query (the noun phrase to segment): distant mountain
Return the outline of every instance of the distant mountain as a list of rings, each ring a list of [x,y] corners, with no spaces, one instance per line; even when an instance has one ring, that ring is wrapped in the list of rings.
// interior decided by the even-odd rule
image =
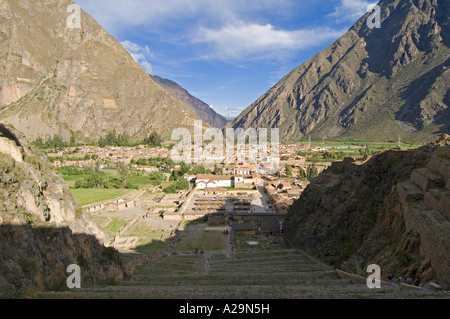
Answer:
[[[135,140],[140,140],[148,136],[154,130],[169,139],[173,129],[180,127],[192,128],[195,120],[199,120],[198,116],[186,105],[155,83],[117,40],[110,35],[87,13],[81,11],[81,29],[68,28],[67,20],[72,13],[68,12],[68,7],[74,3],[68,0],[0,0],[0,121],[10,124],[23,133],[29,139],[59,134],[68,140],[73,132],[77,141],[96,141],[108,132],[113,130],[130,135]]]
[[[151,76],[152,79],[159,84],[170,93],[192,108],[195,112],[204,122],[209,123],[212,127],[217,128],[221,128],[225,126],[229,121],[224,117],[213,110],[209,105],[204,102],[193,96],[185,89],[175,82],[167,79],[162,78],[158,76]]]
[[[404,140],[417,141],[432,141],[438,134],[450,131],[450,21],[450,1],[426,0],[384,0],[379,3],[381,10],[381,28],[370,29],[366,23],[369,13],[363,17],[342,37],[333,44],[294,70],[248,108],[229,125],[235,128],[279,127],[282,139],[301,139],[311,134],[313,139],[332,138],[368,140],[397,140],[399,136]]]
[[[236,117],[226,117],[226,120],[229,122],[233,121],[235,118]]]

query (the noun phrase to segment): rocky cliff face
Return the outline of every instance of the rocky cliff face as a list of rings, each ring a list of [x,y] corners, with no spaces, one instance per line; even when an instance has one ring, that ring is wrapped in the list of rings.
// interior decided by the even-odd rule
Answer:
[[[29,147],[22,137],[0,123],[0,293],[0,297],[9,297],[27,289],[38,290],[55,290],[66,288],[67,267],[72,264],[78,264],[81,268],[83,287],[108,279],[120,279],[124,273],[116,251],[105,247],[102,241],[105,237],[103,230],[87,217],[76,211],[74,200],[62,178],[57,174],[45,157]]]
[[[369,13],[361,18],[343,37],[290,73],[246,110],[229,125],[236,127],[279,127],[282,138],[289,139],[302,138],[311,134],[315,139],[330,138],[340,138],[364,140],[397,140],[399,135],[405,140],[430,142],[439,134],[446,133],[450,128],[450,91],[448,85],[450,81],[450,5],[449,1],[427,0],[384,0],[380,1],[382,25],[380,29],[369,29],[366,23]]]
[[[216,128],[221,128],[225,126],[229,121],[224,117],[213,110],[209,105],[193,96],[189,92],[173,81],[156,76],[151,76],[152,79],[159,84],[170,93],[192,108],[195,112],[204,122],[208,123],[211,127]]]
[[[450,140],[446,140],[447,146],[432,145],[411,151],[388,151],[358,162],[348,159],[341,163],[336,163],[313,181],[300,198],[290,209],[286,222],[286,235],[291,243],[301,245],[314,254],[334,265],[363,275],[364,267],[372,263],[380,265],[385,279],[390,274],[397,276],[420,276],[424,281],[435,280],[449,287],[450,281]]]
[[[154,129],[166,138],[170,138],[172,130],[179,127],[192,128],[194,121],[199,119],[195,112],[155,83],[123,47],[87,14],[81,10],[81,29],[68,28],[67,21],[72,12],[67,12],[68,7],[74,3],[69,0],[58,1],[48,0],[0,0],[0,117],[4,123],[9,123],[25,134],[28,139],[60,134],[68,141],[73,131],[78,141],[96,141],[114,129],[119,133],[125,133],[137,140],[145,139]]]

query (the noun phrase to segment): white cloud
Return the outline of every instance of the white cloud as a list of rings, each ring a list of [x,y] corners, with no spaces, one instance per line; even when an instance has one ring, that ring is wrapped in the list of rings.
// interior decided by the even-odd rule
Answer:
[[[297,30],[289,30],[280,28],[266,22],[269,15],[271,19],[281,18],[292,19],[293,12],[304,4],[309,3],[309,0],[191,0],[187,1],[179,0],[150,1],[146,0],[75,0],[81,7],[90,13],[109,31],[115,33],[124,33],[136,27],[154,34],[158,34],[163,41],[179,44],[191,44],[204,45],[205,47],[196,46],[199,51],[191,51],[194,56],[193,60],[203,59],[210,60],[240,61],[242,59],[272,59],[281,60],[292,55],[296,51],[313,47],[341,36],[344,32],[330,28],[320,27]],[[137,48],[130,47],[129,51],[133,54],[136,60],[144,60],[138,54],[146,54]],[[343,0],[344,5],[349,6],[348,1],[359,3],[365,0]]]
[[[122,44],[122,46],[128,51],[136,62],[140,64],[145,71],[150,74],[153,74],[152,67],[152,66],[148,60],[154,57],[154,55],[150,50],[148,46],[141,46],[135,43],[128,41],[124,41],[120,43]]]
[[[341,0],[341,4],[335,8],[335,11],[328,16],[335,17],[337,22],[351,21],[356,22],[360,18],[368,11],[368,7],[377,3],[373,1],[361,0]]]
[[[209,44],[212,49],[211,52],[203,56],[204,59],[235,60],[241,60],[249,58],[255,58],[282,59],[286,52],[307,49],[324,43],[327,41],[335,39],[344,34],[346,30],[337,30],[323,27],[310,29],[298,30],[288,30],[278,29],[270,24],[263,25],[259,24],[238,21],[228,24],[220,29],[216,29],[200,28],[197,35],[193,38],[193,43],[204,43]]]
[[[298,0],[193,0],[186,1],[184,0],[129,0],[125,1],[121,0],[75,0],[80,7],[90,13],[109,31],[113,31],[121,29],[125,26],[165,26],[178,23],[183,20],[195,18],[197,20],[207,21],[209,23],[222,23],[230,19],[238,17],[248,17],[260,13],[269,12],[273,14],[283,15],[289,13],[293,5],[301,5]]]

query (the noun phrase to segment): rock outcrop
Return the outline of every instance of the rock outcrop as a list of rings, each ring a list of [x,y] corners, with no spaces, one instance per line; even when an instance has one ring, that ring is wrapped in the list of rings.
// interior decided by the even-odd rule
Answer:
[[[313,139],[334,138],[365,140],[397,140],[399,135],[404,140],[430,143],[439,135],[450,130],[450,91],[448,85],[450,81],[450,5],[449,1],[429,0],[381,0],[379,4],[381,11],[381,29],[370,29],[366,23],[370,13],[365,15],[343,36],[330,46],[291,72],[247,109],[229,125],[235,128],[248,128],[271,127],[280,129],[280,136],[286,140],[304,138],[311,134]]]
[[[398,150],[386,151],[361,161],[347,159],[343,162],[334,164],[311,183],[297,202],[291,207],[286,220],[286,236],[292,244],[304,246],[307,250],[335,266],[356,274],[364,274],[364,267],[370,264],[380,264],[385,280],[389,274],[405,278],[409,276],[420,277],[424,281],[437,281],[445,287],[450,287],[450,141],[446,141],[444,146],[434,144],[415,150],[404,151]]]
[[[24,133],[28,140],[34,140],[39,137],[46,138],[58,134],[68,141],[73,134],[77,142],[96,142],[101,137],[114,130],[119,134],[127,134],[135,141],[144,140],[154,131],[169,139],[174,128],[193,128],[194,121],[200,119],[192,109],[156,84],[119,42],[110,35],[90,16],[82,10],[80,14],[81,28],[72,28],[67,21],[73,13],[68,11],[69,6],[75,4],[69,0],[56,1],[50,0],[1,0],[0,5],[0,117],[3,123],[7,123]]]
[[[65,271],[70,264],[78,264],[81,268],[81,280],[84,287],[106,280],[120,280],[124,274],[117,251],[105,247],[102,241],[106,237],[102,229],[86,216],[76,209],[75,202],[68,188],[62,179],[55,171],[45,157],[35,150],[29,147],[24,138],[11,129],[0,124],[0,294],[0,298],[15,296],[19,293],[29,290],[55,290],[67,288],[66,280],[69,275]]]

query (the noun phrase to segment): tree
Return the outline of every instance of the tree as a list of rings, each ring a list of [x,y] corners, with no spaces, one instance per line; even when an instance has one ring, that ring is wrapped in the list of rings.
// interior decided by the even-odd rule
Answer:
[[[181,176],[185,176],[183,175],[189,173],[190,169],[191,171],[191,166],[185,163],[186,162],[182,162],[179,164],[181,168],[180,167],[180,171],[179,175]]]
[[[169,186],[165,188],[164,188],[163,192],[167,194],[175,194],[179,191],[178,190],[175,186],[176,185],[172,185],[170,186]]]
[[[192,174],[197,175],[201,174],[205,174],[207,173],[207,169],[203,166],[201,165],[200,165],[193,167],[191,170]]]
[[[114,131],[108,132],[106,136],[104,138],[100,138],[98,142],[99,147],[103,148],[107,146],[116,146],[117,142],[117,135],[115,129]]]
[[[144,166],[148,165],[148,161],[146,159],[142,158],[141,158],[137,160],[136,163],[137,165]]]
[[[293,174],[292,166],[290,165],[286,165],[286,175],[289,177],[291,177]]]
[[[179,190],[188,190],[190,186],[189,181],[183,178],[183,179],[178,180],[175,185],[175,187]]]
[[[314,162],[313,165],[309,166],[307,172],[307,179],[310,181],[316,177],[318,176],[318,170]]]
[[[129,141],[129,136],[124,133],[117,136],[116,146],[129,146],[132,144]]]
[[[104,188],[106,179],[104,174],[99,168],[97,163],[96,167],[92,168],[89,172],[87,177],[84,179],[76,182],[76,188]]]
[[[302,168],[300,168],[299,171],[299,178],[302,179],[306,179],[307,175],[304,169]]]
[[[128,176],[129,172],[128,168],[124,163],[120,162],[119,162],[117,166],[118,173],[120,177],[121,183],[122,181],[123,186],[126,186],[126,179]]]
[[[150,183],[150,184],[154,186],[158,186],[162,184],[163,178],[163,174],[160,172],[153,172],[149,175]]]
[[[134,144],[130,143],[130,138],[127,134],[123,133],[118,135],[117,134],[115,130],[108,132],[105,137],[99,139],[98,143],[99,147],[103,148],[107,146],[131,146]]]
[[[218,166],[217,163],[214,168],[214,175],[219,175],[223,174],[223,168]]]
[[[173,170],[170,177],[170,181],[177,181],[183,178],[184,174],[186,174],[189,170],[185,172],[183,169],[179,169],[181,170]]]
[[[156,131],[155,131],[151,133],[149,137],[146,141],[147,144],[151,147],[159,147],[161,146],[163,141],[162,139]]]

